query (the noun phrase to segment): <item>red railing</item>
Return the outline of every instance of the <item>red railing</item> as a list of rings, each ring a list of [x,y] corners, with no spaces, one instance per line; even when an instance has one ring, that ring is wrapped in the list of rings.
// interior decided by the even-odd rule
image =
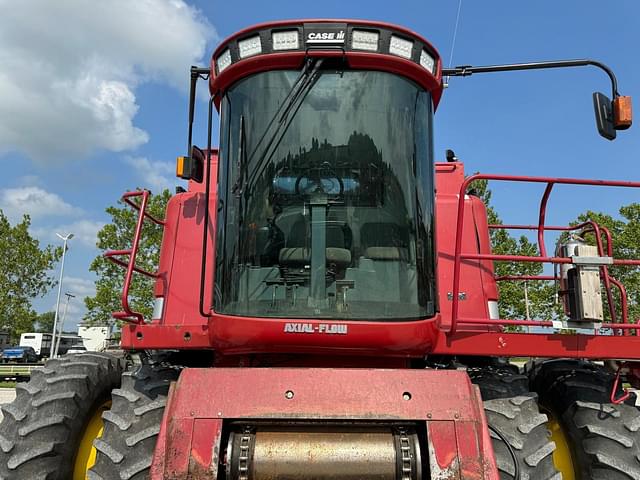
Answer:
[[[455,334],[459,325],[504,326],[528,326],[553,327],[553,321],[474,318],[459,318],[460,275],[462,260],[487,260],[507,262],[529,262],[559,264],[573,264],[573,259],[547,255],[544,236],[545,231],[569,231],[582,229],[594,234],[599,256],[605,256],[605,250],[602,241],[602,234],[606,239],[606,257],[613,257],[612,239],[609,230],[590,221],[574,226],[546,226],[545,222],[548,200],[555,184],[640,188],[640,182],[593,180],[541,177],[523,177],[503,175],[477,174],[466,178],[460,188],[458,202],[452,295],[452,314],[450,322],[444,318],[439,327],[448,334]],[[492,180],[496,181],[542,183],[546,184],[540,203],[537,225],[490,225],[491,228],[533,230],[537,231],[538,248],[541,255],[533,256],[462,253],[462,240],[465,212],[465,195],[470,184],[477,180]],[[626,331],[636,329],[640,330],[640,326],[629,322],[628,317],[626,291],[623,285],[609,274],[606,264],[600,266],[612,323],[603,323],[602,327]],[[522,276],[496,277],[497,281],[512,280],[557,280],[556,275]],[[618,320],[611,284],[619,290],[621,302],[621,321]],[[640,260],[618,259],[612,258],[611,265],[640,266]]]
[[[129,322],[140,324],[144,322],[144,318],[142,314],[131,309],[129,303],[129,291],[134,272],[153,278],[157,278],[159,274],[146,271],[136,266],[135,262],[139,247],[145,217],[157,225],[164,226],[165,222],[154,217],[146,211],[148,200],[151,194],[148,190],[141,190],[125,193],[122,197],[123,202],[130,206],[139,213],[136,225],[131,249],[107,251],[103,256],[126,269],[121,300],[123,311],[112,313],[114,318]],[[135,197],[142,197],[139,205],[132,200]],[[123,256],[127,256],[130,258],[126,262],[119,258]]]

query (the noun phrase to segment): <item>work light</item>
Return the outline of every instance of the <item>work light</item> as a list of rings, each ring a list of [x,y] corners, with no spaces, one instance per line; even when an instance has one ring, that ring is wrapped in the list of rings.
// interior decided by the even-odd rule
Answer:
[[[218,73],[222,72],[225,69],[229,66],[230,66],[232,62],[231,57],[231,53],[229,49],[227,49],[217,58],[216,63]]]
[[[262,51],[262,47],[260,38],[259,34],[255,36],[247,39],[242,40],[238,42],[239,54],[240,58],[244,58],[261,53]]]
[[[420,65],[431,73],[435,75],[435,61],[433,57],[426,52],[428,51],[422,50],[420,57]]]
[[[362,30],[358,30],[354,29],[352,32],[352,38],[351,47],[356,50],[377,51],[378,49],[379,33],[375,32]]]
[[[392,35],[390,41],[389,49],[389,53],[408,59],[411,59],[413,46],[413,42],[394,35]]]
[[[291,50],[299,48],[299,38],[298,30],[289,30],[287,31],[276,31],[272,33],[272,47],[274,51]]]

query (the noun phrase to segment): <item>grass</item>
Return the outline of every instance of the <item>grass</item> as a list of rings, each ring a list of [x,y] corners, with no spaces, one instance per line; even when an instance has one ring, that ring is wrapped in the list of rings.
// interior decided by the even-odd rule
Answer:
[[[8,381],[0,381],[0,388],[15,388],[16,384],[16,382]]]

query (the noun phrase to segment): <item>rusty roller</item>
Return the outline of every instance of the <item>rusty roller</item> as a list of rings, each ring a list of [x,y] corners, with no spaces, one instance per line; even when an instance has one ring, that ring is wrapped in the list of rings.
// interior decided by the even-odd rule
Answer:
[[[352,480],[366,478],[372,480],[418,480],[423,477],[419,444],[415,430],[403,427],[381,427],[345,428],[329,426],[287,427],[270,426],[252,427],[245,426],[231,431],[228,444],[226,472],[228,480],[335,480]]]

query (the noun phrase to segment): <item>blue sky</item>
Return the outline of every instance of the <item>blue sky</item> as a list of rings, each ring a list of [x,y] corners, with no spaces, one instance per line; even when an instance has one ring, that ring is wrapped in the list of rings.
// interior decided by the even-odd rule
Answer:
[[[367,18],[401,24],[423,35],[435,45],[446,64],[449,60],[458,2],[412,1],[237,2],[164,0],[58,3],[45,0],[17,3],[0,0],[5,12],[0,19],[0,91],[0,206],[14,222],[23,213],[33,214],[33,233],[44,243],[56,243],[55,232],[76,234],[68,253],[64,289],[80,296],[70,305],[69,324],[77,323],[83,312],[81,297],[92,293],[93,276],[87,269],[97,253],[94,234],[108,219],[103,209],[114,203],[125,190],[137,187],[158,188],[179,184],[172,176],[175,156],[185,153],[188,65],[205,63],[221,39],[246,26],[264,21],[291,18]],[[595,89],[609,94],[609,84],[604,73],[591,67],[561,70],[477,75],[470,78],[452,78],[435,117],[436,156],[442,160],[445,148],[453,148],[466,165],[467,171],[571,177],[640,180],[640,134],[637,125],[613,142],[602,139],[595,130],[591,94]],[[640,106],[640,68],[634,51],[640,43],[640,3],[630,0],[603,2],[588,0],[520,2],[463,0],[452,64],[488,64],[586,57],[602,60],[616,71],[621,93],[633,96]],[[640,200],[639,193],[610,190],[558,188],[551,198],[550,223],[567,222],[586,209],[615,213],[620,205]],[[516,185],[495,185],[494,202],[506,222],[534,222],[539,187],[527,188]],[[40,312],[51,309],[55,302],[55,292],[33,303]],[[206,144],[204,115],[199,116],[195,143]],[[197,106],[202,115],[207,105],[202,102]]]

